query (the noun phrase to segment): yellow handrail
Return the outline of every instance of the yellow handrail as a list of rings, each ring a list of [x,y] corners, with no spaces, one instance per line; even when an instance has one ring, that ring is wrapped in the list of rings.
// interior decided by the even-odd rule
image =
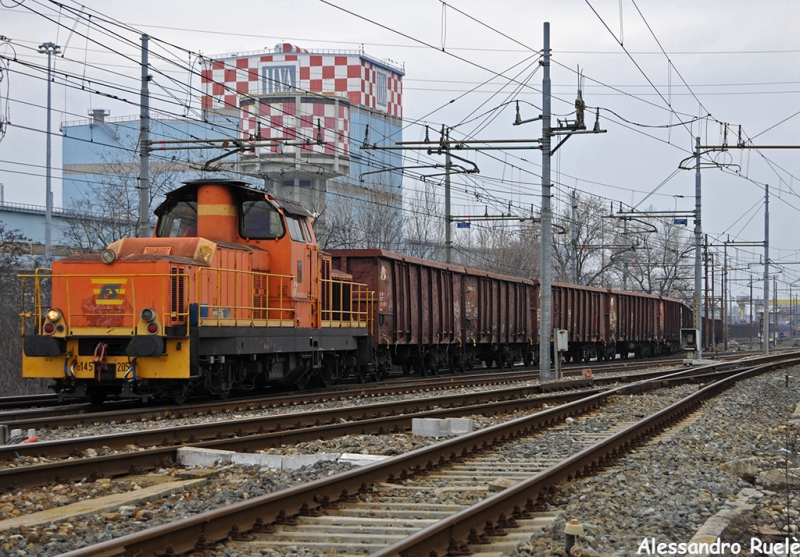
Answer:
[[[94,325],[75,325],[75,318],[84,318],[100,315],[106,317],[120,318],[124,324],[111,327],[118,330],[119,334],[135,334],[139,322],[136,318],[144,307],[136,298],[135,291],[137,280],[158,278],[160,283],[160,308],[156,308],[162,321],[162,327],[167,326],[167,318],[186,325],[188,334],[190,326],[189,311],[174,312],[176,319],[171,319],[173,313],[168,306],[173,300],[168,299],[167,293],[168,283],[163,279],[176,279],[183,276],[185,281],[188,276],[180,272],[166,273],[146,273],[110,275],[106,277],[99,277],[95,274],[63,274],[53,275],[51,269],[36,269],[33,274],[18,274],[23,284],[23,293],[26,279],[34,279],[35,286],[32,313],[25,311],[25,298],[23,294],[23,307],[20,315],[22,320],[22,334],[25,334],[25,318],[34,318],[38,334],[43,334],[44,312],[45,307],[52,307],[52,294],[53,284],[51,284],[51,304],[45,305],[42,299],[43,290],[41,282],[46,278],[54,282],[63,280],[63,289],[66,299],[58,302],[67,304],[59,308],[63,311],[69,330],[78,329],[90,328]],[[129,281],[131,293],[125,297],[131,307],[130,311],[120,311],[112,313],[99,313],[95,307],[93,311],[74,312],[72,308],[72,289],[74,280],[106,278],[112,281]],[[191,297],[191,281],[183,290],[184,307],[188,308]],[[130,325],[124,325],[125,318],[130,318]],[[174,300],[176,306],[180,306],[179,300]],[[51,273],[43,276],[42,271]]]
[[[199,268],[198,283],[199,325],[229,326],[294,326],[295,310],[288,302],[289,294],[284,292],[285,282],[291,284],[295,276],[272,274],[254,271],[214,268]],[[203,282],[208,279],[209,272],[215,280],[214,290],[216,294],[214,303],[203,295]],[[255,282],[258,277],[264,277],[264,305],[254,304]],[[223,304],[222,283],[226,281],[226,289],[231,276],[234,281],[233,289],[234,297]],[[279,281],[275,296],[271,296],[270,285],[272,278]],[[241,277],[245,277],[251,286],[246,293],[240,284]],[[277,297],[277,307],[272,305],[271,298]],[[256,318],[258,313],[263,313],[264,318]],[[278,319],[271,319],[270,312]],[[246,294],[248,303],[243,299]]]
[[[205,268],[199,268],[194,282],[191,275],[183,272],[126,274],[99,277],[95,274],[65,274],[53,275],[51,269],[38,269],[32,274],[20,274],[23,292],[23,306],[20,315],[24,335],[26,319],[33,318],[38,334],[43,334],[44,312],[49,305],[43,299],[44,290],[42,282],[47,279],[54,281],[67,300],[58,300],[70,330],[64,334],[73,334],[72,329],[91,329],[95,325],[75,325],[76,321],[93,316],[114,317],[120,320],[120,326],[111,325],[116,334],[136,334],[138,321],[137,317],[145,306],[136,299],[136,291],[147,290],[148,285],[138,284],[147,279],[160,278],[160,299],[156,308],[164,326],[168,324],[186,326],[188,335],[191,324],[191,304],[197,303],[197,325],[291,327],[296,325],[292,286],[296,277],[251,271]],[[320,286],[327,294],[327,307],[320,307],[320,321],[323,327],[374,328],[374,292],[365,284],[338,280],[322,279]],[[98,312],[96,305],[79,312],[73,312],[73,289],[75,280],[107,278],[111,281],[124,281],[130,291],[125,298],[130,309],[126,311],[121,305],[112,313]],[[25,292],[26,280],[34,280],[33,312],[25,312]],[[204,299],[203,282],[212,279],[217,280],[211,291],[216,293],[216,300]],[[256,279],[263,277],[263,300],[255,301]],[[180,295],[181,299],[171,300],[172,284],[169,280],[182,280],[182,286],[175,289],[176,296]],[[231,291],[229,280],[234,280],[232,300],[222,300],[224,281],[227,292]],[[249,287],[238,283],[245,276]],[[81,293],[88,287],[84,283]],[[192,296],[195,287],[197,297]],[[107,323],[100,326],[108,328]]]

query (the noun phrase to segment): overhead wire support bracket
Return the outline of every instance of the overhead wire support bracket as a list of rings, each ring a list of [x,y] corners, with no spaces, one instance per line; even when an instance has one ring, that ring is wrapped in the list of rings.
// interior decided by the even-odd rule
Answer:
[[[644,211],[646,212],[633,211],[627,212],[621,211],[601,217],[604,218],[613,218],[625,220],[635,219],[635,217],[654,218],[668,217],[681,218],[695,218],[695,212],[693,211],[680,212],[672,211]]]
[[[454,155],[451,153],[447,153],[449,157],[454,158],[466,163],[470,164],[475,168],[469,169],[465,169],[465,173],[478,173],[480,172],[479,168],[476,163],[465,158]],[[427,154],[442,154],[444,153],[442,149],[429,149]]]
[[[395,167],[388,168],[364,172],[359,174],[359,178],[360,182],[364,182],[364,176],[374,174],[388,172],[392,172],[398,170],[402,172],[406,170],[414,169],[437,168],[444,168],[445,165],[439,164],[435,164],[433,165],[405,166]]]
[[[450,217],[449,222],[490,221],[517,221],[522,222],[529,221],[535,223],[542,221],[539,217],[525,217],[509,215],[500,215],[496,216],[486,215],[464,215],[456,217],[457,216]]]
[[[800,145],[762,145],[764,146],[754,145],[738,144],[734,146],[725,145],[719,146],[700,146],[700,149],[704,149],[708,152],[713,152],[726,151],[734,149],[800,149]]]

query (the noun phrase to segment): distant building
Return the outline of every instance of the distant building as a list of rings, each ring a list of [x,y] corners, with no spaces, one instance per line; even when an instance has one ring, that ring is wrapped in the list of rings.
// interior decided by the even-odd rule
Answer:
[[[398,151],[361,149],[363,142],[387,147],[402,139],[402,85],[403,69],[392,63],[375,59],[360,51],[308,51],[284,42],[276,46],[273,52],[254,52],[221,57],[208,61],[202,72],[203,96],[201,105],[206,115],[240,117],[240,138],[256,141],[274,139],[277,144],[256,148],[237,162],[240,170],[262,177],[267,185],[277,196],[301,202],[313,212],[323,212],[327,191],[346,198],[357,195],[359,187],[371,188],[376,185],[388,195],[387,202],[400,212],[402,207],[402,173],[374,171],[402,167],[402,161]]]
[[[95,109],[89,112],[92,119],[62,123],[63,181],[62,206],[67,209],[85,205],[90,194],[100,185],[126,187],[130,192],[138,185],[140,121],[138,117],[110,117],[109,110]],[[229,137],[237,133],[239,119],[220,117],[205,122],[188,119],[163,119],[155,114],[150,123],[150,141],[182,139],[212,139]],[[223,154],[220,149],[202,150],[201,156],[198,151],[154,151],[150,158],[150,173],[154,180],[168,175],[177,188],[183,181],[200,177],[201,161]]]
[[[322,213],[330,196],[359,210],[370,211],[377,192],[381,202],[402,224],[402,173],[383,170],[403,166],[399,150],[364,150],[361,145],[391,146],[402,139],[402,79],[405,70],[393,63],[377,60],[360,51],[309,51],[281,43],[273,51],[230,55],[207,60],[202,72],[202,117],[162,118],[156,110],[151,115],[150,141],[236,138],[247,142],[275,140],[267,147],[255,145],[247,153],[232,153],[233,144],[206,149],[159,150],[156,143],[150,157],[151,191],[167,182],[166,190],[187,180],[218,175],[220,170],[231,171],[257,187],[264,187],[278,197],[301,202],[313,213]],[[112,117],[106,109],[92,109],[87,120],[62,123],[63,179],[62,210],[54,209],[54,246],[65,240],[60,231],[69,226],[73,209],[85,214],[105,211],[97,193],[119,192],[118,198],[137,199],[140,121],[138,116]],[[27,207],[24,229],[44,232],[44,207]],[[0,208],[0,219],[21,222],[22,208],[6,211]],[[123,217],[105,213],[99,218],[129,219],[130,211]],[[151,204],[152,209],[160,201],[156,197]]]

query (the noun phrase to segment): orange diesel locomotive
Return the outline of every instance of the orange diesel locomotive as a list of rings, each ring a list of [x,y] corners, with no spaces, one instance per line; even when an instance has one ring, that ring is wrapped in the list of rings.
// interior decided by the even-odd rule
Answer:
[[[23,313],[23,377],[54,379],[54,388],[63,397],[87,398],[98,403],[110,394],[136,398],[168,397],[180,402],[193,393],[211,393],[224,398],[232,391],[275,385],[301,388],[310,382],[329,383],[348,376],[365,380],[372,371],[372,293],[365,285],[354,283],[347,274],[332,270],[330,258],[320,253],[313,234],[311,215],[300,205],[276,199],[236,180],[195,180],[168,194],[156,211],[158,218],[154,237],[122,239],[110,245],[101,255],[75,255],[54,262],[51,271],[21,277],[33,306]]]

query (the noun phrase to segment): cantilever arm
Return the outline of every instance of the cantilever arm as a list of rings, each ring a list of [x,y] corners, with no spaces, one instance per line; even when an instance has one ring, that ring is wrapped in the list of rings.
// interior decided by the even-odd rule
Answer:
[[[445,165],[438,164],[433,165],[406,166],[397,167],[393,167],[361,173],[359,176],[360,181],[364,182],[363,176],[372,174],[388,172],[398,170],[404,171],[410,169],[435,168],[441,168]]]

